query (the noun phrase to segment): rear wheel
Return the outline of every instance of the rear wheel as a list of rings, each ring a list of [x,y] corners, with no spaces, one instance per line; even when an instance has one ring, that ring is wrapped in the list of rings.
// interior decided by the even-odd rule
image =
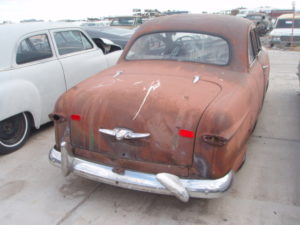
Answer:
[[[19,149],[20,148],[24,145],[29,135],[30,131],[29,117],[25,114],[27,113],[22,113],[17,115],[16,115],[4,120],[0,122],[0,154],[7,154]]]

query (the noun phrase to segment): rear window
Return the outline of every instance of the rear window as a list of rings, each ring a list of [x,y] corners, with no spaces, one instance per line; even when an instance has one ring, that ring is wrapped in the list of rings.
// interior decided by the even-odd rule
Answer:
[[[138,38],[131,47],[126,57],[127,60],[171,60],[203,63],[220,65],[224,65],[228,64],[230,55],[229,52],[229,45],[223,38],[207,34],[183,32],[163,32],[159,33],[154,33],[145,35]]]
[[[276,28],[292,28],[293,24],[293,20],[291,19],[280,19],[277,21]],[[295,19],[294,22],[295,20],[294,28],[300,28],[300,19]]]

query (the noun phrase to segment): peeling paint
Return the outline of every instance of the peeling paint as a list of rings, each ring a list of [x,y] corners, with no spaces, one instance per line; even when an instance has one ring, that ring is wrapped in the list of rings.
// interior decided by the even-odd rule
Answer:
[[[201,156],[197,155],[195,155],[194,158],[194,164],[199,173],[202,177],[207,177],[209,172],[209,169],[206,162]]]
[[[196,83],[200,80],[200,76],[196,75],[195,75],[193,79],[193,83],[195,84]]]
[[[101,83],[93,87],[94,88],[92,89],[97,88],[113,85],[116,81],[117,80],[112,80],[110,81]]]
[[[156,81],[154,81],[152,82],[150,87],[149,87],[147,92],[138,110],[132,120],[135,120],[139,114],[147,99],[150,93],[159,87],[160,87],[160,81],[158,80]]]
[[[118,71],[112,76],[115,78],[123,73],[123,71]]]
[[[144,82],[142,81],[138,81],[133,84],[134,85],[138,85]]]

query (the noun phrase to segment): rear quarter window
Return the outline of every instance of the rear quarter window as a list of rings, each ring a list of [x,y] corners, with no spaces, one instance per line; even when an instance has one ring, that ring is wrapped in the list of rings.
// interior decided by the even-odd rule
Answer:
[[[41,34],[39,35],[35,35],[27,38],[21,41],[19,45],[17,50],[16,61],[17,64],[22,64],[35,61],[42,60],[47,58],[51,58],[53,55],[49,42],[48,38],[46,34]]]

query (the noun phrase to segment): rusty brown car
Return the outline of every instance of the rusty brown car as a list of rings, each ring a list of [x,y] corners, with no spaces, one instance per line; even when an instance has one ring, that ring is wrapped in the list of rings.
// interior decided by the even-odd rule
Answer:
[[[185,202],[191,197],[200,198],[213,198],[222,196],[230,187],[235,173],[245,160],[246,143],[254,128],[263,103],[268,84],[269,68],[268,54],[261,45],[253,23],[248,20],[231,16],[211,15],[176,15],[153,19],[139,28],[130,40],[116,65],[84,81],[67,92],[57,101],[54,112],[50,115],[55,125],[56,145],[50,150],[49,157],[52,164],[61,167],[63,174],[67,175],[71,172],[90,179],[120,187],[160,194],[173,195]]]

